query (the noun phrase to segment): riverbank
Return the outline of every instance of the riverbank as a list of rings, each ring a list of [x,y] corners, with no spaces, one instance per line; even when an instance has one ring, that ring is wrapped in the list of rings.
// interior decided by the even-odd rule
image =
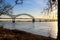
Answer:
[[[57,40],[49,37],[46,37],[41,35],[37,35],[30,33],[20,30],[12,30],[1,27],[0,28],[0,40]]]

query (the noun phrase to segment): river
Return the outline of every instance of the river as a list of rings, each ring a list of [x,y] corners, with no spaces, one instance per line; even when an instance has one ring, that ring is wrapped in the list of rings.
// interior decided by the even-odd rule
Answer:
[[[35,34],[46,36],[48,37],[49,35],[53,38],[57,38],[58,29],[58,25],[57,21],[55,22],[33,22],[35,23],[29,22],[14,22],[16,23],[8,22],[0,22],[0,25],[3,25],[4,27],[5,28],[13,30],[14,29],[22,30],[28,32]]]

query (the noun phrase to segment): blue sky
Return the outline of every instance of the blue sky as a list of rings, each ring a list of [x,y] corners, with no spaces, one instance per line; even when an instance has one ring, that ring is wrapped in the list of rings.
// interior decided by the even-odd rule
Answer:
[[[48,0],[23,0],[23,4],[21,5],[16,5],[13,9],[13,14],[19,14],[26,13],[34,16],[35,15],[40,15],[42,13],[40,13],[43,9],[44,8],[48,7],[46,5]],[[5,1],[13,5],[15,4],[14,1],[16,0],[7,0]]]

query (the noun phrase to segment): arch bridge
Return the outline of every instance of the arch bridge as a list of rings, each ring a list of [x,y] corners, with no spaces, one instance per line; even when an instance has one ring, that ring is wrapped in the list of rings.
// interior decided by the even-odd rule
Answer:
[[[16,17],[24,15],[28,16],[32,18],[32,22],[34,23],[35,22],[35,18],[31,15],[29,14],[24,13],[16,15],[7,14],[3,14],[1,15],[6,15],[12,18],[12,22],[15,23],[15,21]]]

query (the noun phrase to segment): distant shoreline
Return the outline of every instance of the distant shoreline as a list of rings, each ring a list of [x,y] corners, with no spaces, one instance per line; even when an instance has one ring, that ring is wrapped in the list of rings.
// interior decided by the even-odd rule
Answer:
[[[13,19],[15,21],[18,22],[32,22],[33,21],[32,18],[15,18],[17,19],[13,18],[15,19],[11,18],[0,18],[0,21],[7,21],[5,22],[10,21],[11,23]],[[48,19],[38,18],[33,19],[36,21],[34,22],[51,22],[58,21],[58,19]]]

